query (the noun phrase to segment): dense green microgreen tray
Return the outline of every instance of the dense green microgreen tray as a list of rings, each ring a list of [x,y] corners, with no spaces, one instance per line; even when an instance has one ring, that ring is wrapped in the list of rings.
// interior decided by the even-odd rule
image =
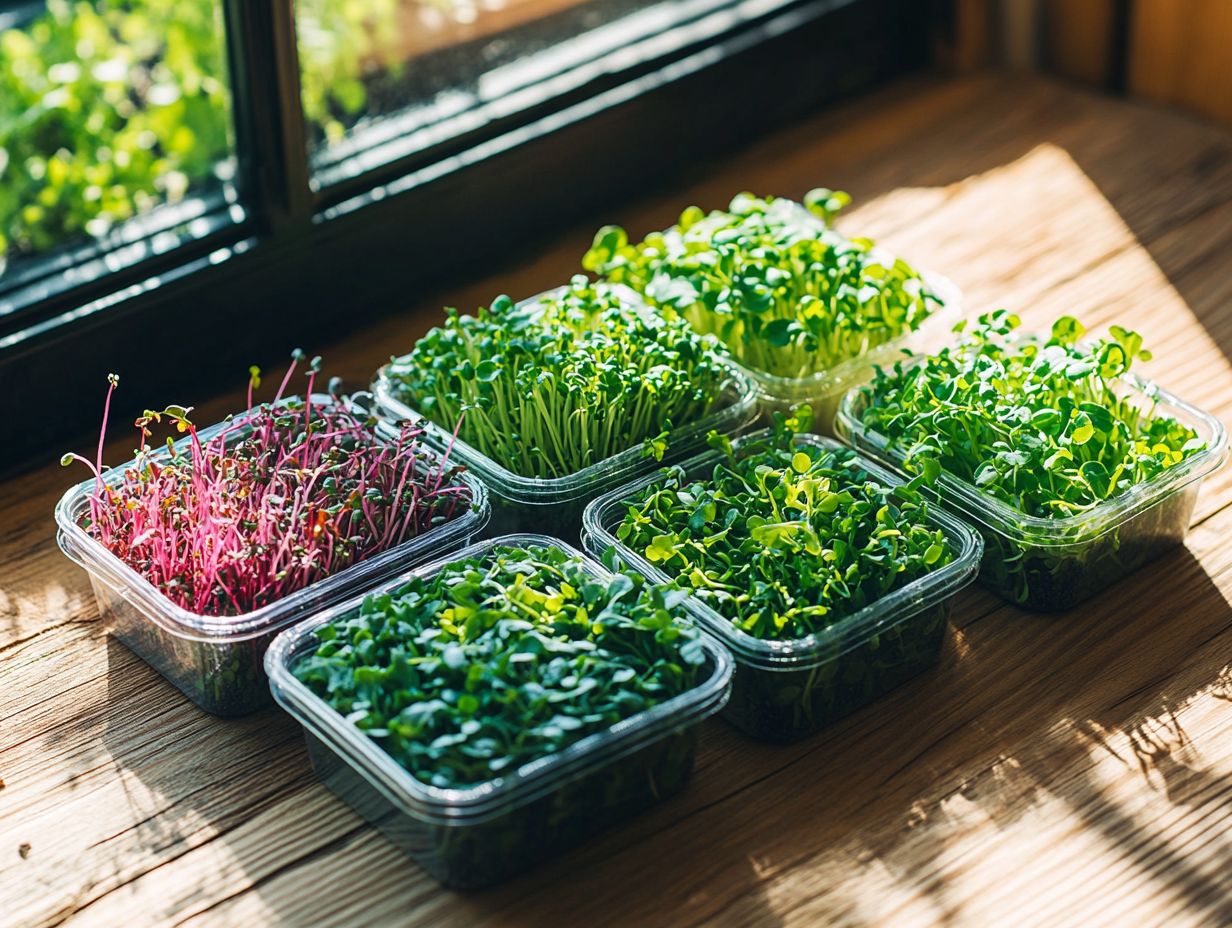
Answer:
[[[294,675],[386,751],[417,780],[436,787],[463,787],[492,780],[685,692],[697,684],[705,655],[699,633],[691,624],[679,622],[684,594],[648,584],[639,574],[619,573],[602,580],[586,570],[581,560],[559,548],[547,546],[498,546],[486,554],[447,564],[430,578],[416,577],[394,593],[369,596],[357,611],[347,613],[317,629],[318,649],[291,667]]]
[[[910,264],[887,255],[865,238],[847,239],[829,227],[834,215],[850,201],[848,195],[819,188],[804,198],[808,213],[791,201],[740,193],[726,209],[706,213],[694,206],[685,210],[673,228],[650,234],[634,246],[623,228],[608,225],[599,231],[583,260],[583,267],[636,290],[662,310],[688,320],[697,331],[717,336],[736,360],[756,372],[797,379],[825,371],[919,327],[941,303]]]
[[[627,304],[613,288],[577,277],[566,287],[545,295],[536,306],[517,306],[504,296],[472,317],[448,309],[446,322],[419,340],[410,354],[393,360],[384,372],[393,396],[459,437],[474,449],[520,477],[561,478],[638,445],[661,457],[668,431],[702,418],[716,407],[733,373],[715,356],[716,340],[696,333],[685,322],[667,320],[644,308]]]
[[[980,317],[953,346],[928,357],[908,359],[878,371],[871,383],[848,396],[840,420],[850,439],[909,473],[922,474],[977,525],[986,541],[981,581],[1004,597],[1029,609],[1053,611],[1071,608],[1183,539],[1197,490],[1191,481],[1147,504],[1135,494],[1189,466],[1190,461],[1208,450],[1207,442],[1188,425],[1157,410],[1157,392],[1130,375],[1133,363],[1151,358],[1138,334],[1113,325],[1107,337],[1080,343],[1084,327],[1070,316],[1059,318],[1047,336],[1018,336],[1019,318],[1002,310]]]
[[[622,549],[637,555],[714,613],[717,626],[711,629],[736,655],[738,667],[725,717],[753,737],[778,741],[795,740],[841,718],[931,665],[941,645],[952,593],[969,580],[975,556],[935,525],[916,483],[891,485],[869,473],[854,452],[795,432],[808,429],[808,414],[798,408],[791,418],[775,412],[773,428],[732,443],[713,437],[714,453],[672,469],[623,499],[600,503],[593,519],[616,537]],[[954,574],[928,590],[908,590],[933,573]]]
[[[1085,344],[1078,342],[1085,330],[1073,317],[1058,318],[1048,337],[1010,338],[1020,319],[1002,310],[982,316],[968,330],[960,322],[961,341],[935,355],[879,369],[865,390],[869,400],[862,412],[861,423],[889,439],[889,448],[903,453],[907,467],[934,478],[944,471],[968,482],[1027,515],[1045,518],[1066,518],[1083,513],[1139,484],[1149,482],[1206,447],[1194,430],[1171,417],[1155,413],[1153,403],[1121,386],[1133,362],[1151,358],[1138,334],[1113,325],[1110,336]]]

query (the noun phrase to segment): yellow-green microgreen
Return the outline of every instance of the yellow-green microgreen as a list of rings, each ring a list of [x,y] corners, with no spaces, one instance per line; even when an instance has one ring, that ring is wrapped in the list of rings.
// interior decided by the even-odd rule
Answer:
[[[676,467],[629,502],[626,516],[615,532],[618,539],[666,572],[674,581],[748,634],[768,640],[796,640],[822,630],[898,588],[950,562],[955,554],[943,531],[927,524],[927,505],[913,486],[886,487],[863,470],[852,451],[796,442],[781,413],[771,435],[733,450],[728,438],[712,435],[712,445],[725,454],[704,479],[689,479]]]
[[[660,309],[688,320],[697,331],[717,336],[734,358],[752,370],[783,377],[803,377],[825,371],[919,327],[941,304],[910,264],[889,255],[865,238],[848,239],[830,228],[831,220],[851,199],[844,193],[819,188],[806,195],[807,213],[792,201],[743,193],[733,199],[728,210],[706,213],[694,206],[685,210],[673,228],[650,234],[635,246],[621,227],[609,226],[600,229],[582,263],[587,269],[634,288]]]
[[[1032,517],[1061,518],[1077,515],[1156,477],[1206,447],[1191,428],[1156,412],[1151,396],[1125,388],[1125,376],[1136,361],[1150,359],[1139,334],[1114,325],[1108,336],[1082,344],[1083,326],[1069,315],[1058,319],[1046,337],[1013,337],[1019,318],[1003,310],[981,316],[972,327],[959,326],[960,342],[932,356],[903,361],[881,370],[864,390],[866,399],[861,415],[864,426],[888,438],[890,449],[905,455],[907,468],[933,478],[944,470]]]

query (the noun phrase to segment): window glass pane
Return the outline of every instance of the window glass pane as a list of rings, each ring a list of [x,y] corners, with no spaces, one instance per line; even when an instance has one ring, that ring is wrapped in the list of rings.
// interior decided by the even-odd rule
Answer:
[[[751,6],[732,0],[295,0],[304,111],[315,186],[319,189],[405,155],[420,152],[485,125],[671,49],[674,39],[664,34],[683,23],[700,21],[717,10]],[[710,24],[714,29],[729,28],[743,16],[728,14]],[[752,0],[755,16],[776,5],[776,0]],[[709,38],[704,32],[690,35],[692,42]]]
[[[0,1],[0,291],[55,255],[60,268],[124,244],[130,261],[145,254],[139,245],[162,233],[162,242],[145,250],[167,247],[167,236],[199,225],[207,206],[200,195],[226,199],[233,169],[229,101],[221,9],[218,0],[43,0],[13,4]]]

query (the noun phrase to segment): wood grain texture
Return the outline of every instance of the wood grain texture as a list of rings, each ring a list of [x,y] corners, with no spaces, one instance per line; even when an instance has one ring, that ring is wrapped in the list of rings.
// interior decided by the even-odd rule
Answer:
[[[755,745],[718,721],[705,726],[696,779],[683,795],[496,891],[468,897],[443,891],[312,778],[296,727],[275,709],[230,723],[205,716],[123,647],[100,635],[87,581],[54,547],[51,509],[69,476],[52,465],[0,486],[0,778],[0,923],[7,925],[687,925],[1205,924],[1232,921],[1232,545],[1232,473],[1222,472],[1204,488],[1188,543],[1069,615],[1026,615],[976,588],[960,596],[940,666],[821,735],[789,747]],[[1025,78],[906,83],[768,138],[728,163],[699,166],[696,183],[668,198],[633,203],[609,217],[639,233],[666,224],[687,202],[716,207],[741,188],[795,196],[820,183],[851,190],[859,207],[843,221],[961,284],[970,312],[1007,304],[1036,326],[1071,311],[1096,327],[1116,321],[1145,331],[1156,355],[1148,374],[1227,421],[1232,420],[1232,267],[1232,142],[1228,135],[1174,115]],[[557,283],[572,271],[592,229],[579,226],[536,260],[456,292],[422,296],[400,318],[342,336],[325,354],[355,384],[435,321],[441,302],[471,306],[505,289],[518,298]],[[200,405],[203,421],[238,404],[237,393]]]
[[[1232,125],[1232,4],[1223,0],[1132,0],[1128,62],[1128,85],[1130,92],[1145,99],[1185,108],[1228,126]]]
[[[992,0],[954,0],[952,45],[946,51],[945,57],[950,68],[959,75],[985,68],[991,64],[995,44]]]
[[[1050,70],[1059,75],[1099,87],[1109,86],[1114,80],[1117,0],[1045,0],[1042,17],[1044,54]]]

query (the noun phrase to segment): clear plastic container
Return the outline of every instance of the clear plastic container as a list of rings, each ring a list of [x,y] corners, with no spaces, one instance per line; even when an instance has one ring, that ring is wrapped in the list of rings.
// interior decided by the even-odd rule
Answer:
[[[456,479],[470,490],[472,506],[447,523],[334,574],[260,609],[236,616],[206,616],[182,609],[81,527],[95,484],[93,476],[67,491],[55,507],[59,548],[89,574],[101,617],[110,632],[208,713],[226,717],[243,716],[270,704],[270,693],[261,660],[269,643],[280,630],[346,598],[361,589],[449,549],[464,545],[480,532],[489,517],[486,488],[464,472]],[[105,481],[116,484],[134,461],[106,472]],[[207,442],[227,425],[224,421],[198,433]],[[425,444],[421,449],[430,461],[440,456]],[[314,405],[331,403],[329,396],[313,395]],[[168,456],[165,447],[149,455],[157,461]]]
[[[956,551],[955,561],[894,591],[822,631],[801,639],[773,641],[750,636],[714,609],[694,597],[687,601],[702,628],[732,652],[737,666],[732,695],[723,716],[747,734],[763,740],[783,742],[797,740],[853,712],[931,666],[939,654],[954,594],[974,580],[982,548],[980,538],[962,522],[935,508],[929,508],[929,521],[944,532]],[[612,547],[621,562],[659,583],[673,582],[671,576],[617,539],[616,529],[626,516],[628,500],[665,478],[662,472],[615,490],[591,504],[584,515],[583,543],[596,557]],[[707,479],[724,455],[710,451],[682,464],[686,480]],[[880,482],[893,487],[903,479],[857,455],[860,466]],[[797,435],[796,445],[838,449],[838,442],[812,435]],[[734,447],[766,437],[768,429],[733,441]]]
[[[1034,611],[1064,611],[1100,592],[1160,554],[1184,542],[1201,480],[1222,465],[1227,455],[1227,435],[1219,420],[1155,385],[1129,375],[1124,389],[1157,400],[1157,411],[1191,427],[1208,447],[1152,480],[1101,503],[1082,514],[1064,518],[1033,517],[978,489],[970,482],[943,472],[939,478],[937,494],[943,503],[973,524],[983,537],[985,545],[980,581],[1008,601]],[[835,424],[845,442],[900,473],[905,473],[901,452],[887,448],[886,436],[865,427],[861,419],[868,398],[858,389],[845,395]]]
[[[492,516],[487,535],[541,530],[548,525],[556,535],[576,542],[584,508],[591,499],[609,489],[703,448],[709,431],[735,435],[756,417],[757,402],[756,389],[736,365],[730,364],[732,375],[713,411],[697,421],[681,424],[669,433],[663,461],[656,461],[647,455],[639,444],[558,479],[520,476],[421,415],[399,398],[387,374],[388,364],[377,372],[372,388],[381,416],[389,423],[411,420],[422,426],[429,441],[441,450],[450,449],[451,458],[468,466],[489,487]],[[640,311],[651,312],[632,290],[619,286],[613,287],[625,304]],[[519,307],[531,312],[544,296],[557,291],[549,291],[518,303]]]
[[[941,276],[925,272],[922,276],[928,289],[944,302],[918,327],[831,368],[803,377],[783,377],[756,370],[731,359],[731,363],[755,384],[763,420],[767,420],[774,411],[790,412],[795,405],[808,404],[813,410],[812,429],[819,434],[835,436],[834,424],[839,405],[846,392],[869,381],[876,366],[893,363],[907,352],[916,353],[930,351],[940,347],[948,338],[954,326],[962,317],[960,292],[954,284]]]
[[[507,775],[466,788],[439,788],[421,782],[293,675],[292,667],[317,648],[316,629],[360,606],[360,597],[281,634],[267,652],[266,665],[274,697],[304,728],[313,767],[320,779],[442,884],[470,891],[492,885],[682,790],[692,772],[699,721],[719,711],[728,699],[733,666],[727,654],[703,636],[707,659],[702,681],[692,689],[575,742],[560,752],[529,762]],[[565,542],[545,535],[523,534],[487,540],[386,583],[373,592],[394,592],[412,575],[430,577],[451,561],[484,555],[497,545],[552,545],[581,558],[592,575],[607,577],[608,571]]]
[[[834,437],[833,425],[839,404],[847,391],[870,380],[875,366],[891,363],[905,352],[923,353],[935,350],[948,340],[954,326],[962,317],[962,292],[949,278],[929,272],[920,272],[926,288],[939,298],[941,304],[918,328],[872,348],[831,368],[801,377],[779,376],[744,365],[729,355],[728,360],[755,386],[762,421],[767,422],[774,411],[789,412],[795,405],[808,404],[812,410],[812,431]],[[802,224],[815,227],[819,233],[827,232],[827,225],[798,203],[792,203],[795,213]]]

